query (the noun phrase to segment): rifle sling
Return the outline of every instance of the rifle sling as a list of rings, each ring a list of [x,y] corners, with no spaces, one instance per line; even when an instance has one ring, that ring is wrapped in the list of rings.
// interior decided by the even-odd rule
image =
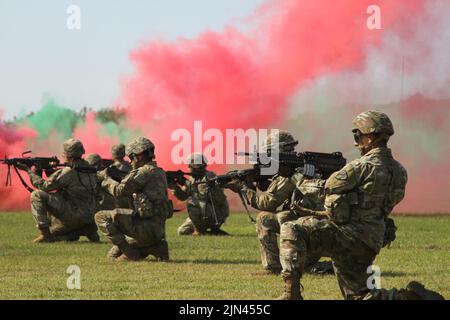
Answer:
[[[238,193],[244,206],[246,210],[246,212],[249,218],[252,223],[256,224],[256,221],[251,215],[246,202],[242,193],[242,191],[239,191]]]
[[[25,181],[21,175],[19,171],[15,165],[13,165],[14,168],[20,180],[23,185],[30,193],[34,191],[35,190],[31,188]]]

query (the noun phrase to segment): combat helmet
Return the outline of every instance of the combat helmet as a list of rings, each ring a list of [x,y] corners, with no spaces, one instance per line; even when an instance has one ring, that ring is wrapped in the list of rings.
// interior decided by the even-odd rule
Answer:
[[[125,156],[125,150],[126,148],[124,144],[116,144],[118,145],[113,145],[111,149],[111,153],[114,158],[124,158]]]
[[[187,163],[190,168],[199,168],[204,167],[207,165],[208,161],[206,157],[202,153],[198,152],[193,152],[195,153],[190,154],[187,159]]]
[[[83,146],[82,142],[76,139],[71,138],[71,139],[66,140],[63,144],[63,155],[67,157],[74,158],[76,159],[81,157],[85,152],[84,146]]]
[[[286,131],[281,130],[279,131],[277,130],[276,132],[272,132],[271,134],[267,136],[262,146],[265,151],[272,150],[277,150],[280,152],[293,152],[298,143],[295,139],[292,134]]]
[[[352,132],[357,133],[355,132],[359,131],[363,134],[369,134],[373,133],[378,134],[387,139],[394,134],[394,130],[393,125],[391,121],[388,116],[384,113],[376,111],[367,111],[358,115],[353,121],[353,125]]]
[[[85,159],[88,163],[88,164],[92,166],[96,166],[100,164],[102,160],[99,154],[93,153],[94,154],[89,154]]]
[[[137,138],[136,138],[127,145],[125,152],[128,157],[129,157],[134,154],[140,154],[146,152],[144,151],[149,151],[150,156],[154,156],[154,152],[155,146],[150,140],[144,137],[139,137]]]

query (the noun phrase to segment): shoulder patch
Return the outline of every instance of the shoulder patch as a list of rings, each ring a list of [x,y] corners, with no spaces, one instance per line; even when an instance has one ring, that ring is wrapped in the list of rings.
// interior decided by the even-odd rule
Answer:
[[[348,175],[346,171],[342,170],[343,171],[338,172],[335,177],[336,179],[341,180],[346,180],[348,179]]]

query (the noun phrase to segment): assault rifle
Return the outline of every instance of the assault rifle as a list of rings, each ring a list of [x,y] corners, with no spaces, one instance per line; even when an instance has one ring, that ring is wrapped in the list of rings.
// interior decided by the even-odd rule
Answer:
[[[99,164],[99,168],[102,169],[104,169],[109,167],[115,162],[111,159],[104,159],[102,158]]]
[[[176,170],[178,171],[166,171],[166,176],[168,183],[178,183],[184,185],[186,181],[187,180],[185,176],[192,176],[192,173],[187,173],[180,170]]]
[[[236,179],[243,181],[249,180],[253,182],[263,181],[271,178],[278,173],[281,166],[287,167],[291,168],[293,172],[297,171],[302,173],[309,178],[314,178],[327,179],[332,173],[341,169],[345,166],[346,161],[341,152],[326,153],[312,152],[282,152],[273,156],[266,153],[250,153],[240,152],[235,155],[250,157],[254,163],[253,168],[230,171],[225,174],[217,176],[205,182],[198,183],[205,183],[211,186],[216,185],[222,187],[228,183]],[[279,162],[278,171],[269,173],[266,169],[271,168],[272,161]]]
[[[35,173],[42,177],[44,171],[47,177],[48,177],[60,168],[67,167],[71,167],[78,172],[82,173],[95,174],[98,170],[95,166],[85,165],[72,165],[65,163],[60,163],[60,160],[56,156],[48,157],[26,157],[26,155],[31,153],[31,151],[27,151],[22,154],[22,158],[9,158],[5,157],[0,163],[8,165],[7,177],[6,182],[6,186],[12,186],[11,170],[11,166],[14,169],[20,180],[23,186],[30,192],[34,190],[26,182],[20,173],[17,167],[19,163],[25,165],[30,168],[33,167],[35,168]]]
[[[51,157],[26,157],[26,155],[31,153],[31,151],[27,151],[22,153],[22,158],[7,158],[6,155],[4,159],[0,161],[2,164],[6,164],[8,168],[6,182],[6,186],[12,186],[11,170],[11,166],[14,169],[23,185],[31,192],[32,190],[26,183],[22,177],[17,167],[18,163],[24,164],[29,167],[35,167],[35,171],[38,175],[42,176],[44,171],[48,177],[53,172],[55,167],[59,165],[60,163],[59,159],[55,156]]]
[[[106,171],[107,175],[117,182],[121,182],[128,174],[130,172],[121,170],[117,167],[113,165],[115,160],[102,158],[97,162],[91,165],[97,168],[97,171],[102,171],[106,169]]]
[[[217,176],[204,182],[198,182],[197,184],[206,183],[208,188],[215,186],[223,187],[230,182],[237,179],[245,182],[260,183],[266,181],[279,173],[280,168],[283,167],[291,169],[291,172],[299,172],[308,178],[314,178],[327,179],[332,173],[341,169],[346,165],[346,161],[341,152],[326,153],[312,152],[280,152],[276,154],[266,153],[254,153],[240,152],[235,155],[249,157],[254,164],[252,168],[247,169],[230,171],[225,174]],[[252,222],[255,222],[251,216],[246,202],[242,193],[238,193],[242,202]],[[269,168],[275,163],[272,162],[278,162],[278,168],[277,172],[270,172]]]

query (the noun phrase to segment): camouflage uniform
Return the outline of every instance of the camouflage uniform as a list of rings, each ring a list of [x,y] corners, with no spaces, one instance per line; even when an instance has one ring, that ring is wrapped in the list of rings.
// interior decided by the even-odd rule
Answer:
[[[99,169],[103,169],[105,168],[101,168],[101,165],[102,159],[99,154],[93,153],[91,154],[89,154],[85,159],[86,161],[89,165],[98,167]]]
[[[206,184],[194,184],[199,182],[203,182],[216,176],[213,172],[207,171],[204,177],[197,179],[191,178],[186,181],[185,185],[181,187],[177,185],[174,186],[174,196],[179,200],[184,201],[188,200],[187,207],[189,217],[186,220],[178,229],[178,234],[183,235],[193,234],[195,230],[201,233],[205,233],[208,229],[212,230],[219,229],[220,227],[226,220],[229,215],[229,208],[227,199],[222,189],[216,186],[209,190],[213,204],[208,197]]]
[[[130,164],[128,161],[124,160],[125,154],[125,147],[122,143],[118,145],[114,145],[111,150],[112,157],[114,162],[113,162],[112,166],[117,168],[120,172],[129,173],[132,169]]]
[[[262,264],[264,269],[278,273],[281,268],[279,257],[279,252],[277,239],[277,235],[280,231],[280,225],[279,218],[282,221],[287,221],[295,219],[287,209],[293,192],[296,186],[290,178],[279,176],[275,176],[272,181],[267,190],[263,192],[258,192],[248,188],[243,189],[244,198],[254,209],[261,210],[256,217],[256,230],[258,237]],[[282,210],[278,209],[283,206]]]
[[[187,204],[188,217],[182,225],[178,229],[178,234],[182,235],[201,234],[205,233],[209,230],[213,234],[227,234],[219,228],[224,224],[229,214],[229,207],[227,199],[222,188],[215,186],[208,190],[206,183],[202,183],[217,176],[212,172],[206,170],[207,164],[207,159],[202,153],[192,153],[187,160],[192,176],[181,186],[177,184],[170,186],[174,191],[174,196],[181,201],[188,201]]]
[[[150,161],[135,169],[133,169],[120,183],[106,176],[102,183],[102,187],[115,197],[127,197],[134,205],[134,209],[120,208],[113,210],[96,212],[95,219],[98,227],[114,245],[109,253],[109,257],[136,260],[143,259],[151,254],[162,260],[168,260],[168,249],[165,237],[165,221],[173,212],[172,204],[168,198],[166,177],[164,171],[156,165],[155,161]],[[127,155],[131,157],[149,151],[152,159],[154,147],[150,140],[143,138],[137,138],[127,146]]]
[[[285,177],[278,175],[273,177],[268,187],[263,193],[244,186],[241,190],[234,190],[241,192],[247,202],[254,208],[262,211],[257,215],[256,222],[256,230],[259,240],[259,245],[262,264],[265,270],[274,273],[279,273],[281,269],[277,236],[280,232],[280,226],[283,222],[294,220],[298,217],[289,209],[294,190],[305,181],[307,181],[301,173],[297,172],[290,177]],[[263,145],[264,150],[278,150],[282,152],[293,152],[295,147],[298,143],[291,134],[285,131],[281,131],[268,136]],[[308,261],[308,266],[312,266],[321,257],[311,257]],[[316,208],[308,202],[304,204],[310,208]]]
[[[91,174],[79,172],[72,167],[78,166],[88,165],[86,161],[80,159],[84,151],[82,144],[77,140],[70,139],[63,143],[64,153],[69,156],[73,156],[79,159],[73,161],[73,166],[64,168],[56,171],[46,180],[36,174],[30,170],[28,172],[32,185],[37,189],[31,193],[31,210],[38,227],[41,231],[49,229],[50,233],[42,237],[35,240],[35,242],[40,242],[60,240],[78,240],[80,235],[88,236],[89,240],[94,241],[99,241],[97,233],[97,228],[94,222],[94,214],[96,210],[96,203],[95,198],[97,183],[97,179],[95,174]]]
[[[101,174],[98,175],[99,183],[98,191],[96,196],[99,210],[111,210],[116,208],[116,201],[114,197],[107,192],[101,188]],[[88,164],[95,167],[99,170],[103,170],[106,168],[102,168],[102,159],[99,154],[94,153],[88,155],[85,159]]]
[[[281,228],[280,258],[283,269],[282,274],[285,284],[285,293],[281,298],[288,299],[301,298],[299,280],[304,270],[307,255],[311,253],[332,258],[334,268],[341,291],[345,299],[404,299],[410,297],[411,292],[418,288],[416,283],[402,290],[369,289],[367,283],[368,278],[367,269],[373,262],[383,245],[385,230],[385,219],[396,205],[403,199],[408,175],[402,165],[393,158],[390,150],[386,147],[375,146],[364,153],[362,157],[349,163],[341,170],[332,174],[325,184],[325,211],[310,211],[314,216],[304,217],[297,220],[284,223]],[[354,119],[355,129],[361,134],[375,133],[386,141],[393,132],[392,124],[386,115],[376,112],[366,112]],[[368,127],[375,130],[365,131]]]
[[[125,154],[125,147],[122,143],[118,145],[114,145],[111,150],[112,157],[114,162],[111,166],[121,173],[121,176],[126,176],[132,169],[131,165],[128,161],[124,160]],[[116,207],[121,208],[131,208],[131,205],[126,197],[122,197],[117,199],[116,200]]]
[[[283,206],[282,210],[286,210],[289,206],[289,202],[295,187],[296,180],[303,180],[302,174],[297,174],[292,179],[277,175],[273,177],[271,182],[268,187],[264,192],[259,192],[245,187],[242,192],[245,200],[254,208],[262,211],[257,215],[256,222],[256,230],[258,237],[262,264],[265,269],[271,272],[278,273],[281,269],[279,258],[279,250],[277,240],[277,235],[280,231],[280,221],[288,221],[296,218],[289,211],[284,211],[279,215],[279,208]],[[268,151],[274,151],[289,152],[294,151],[295,147],[298,143],[290,133],[285,131],[280,131],[269,135],[265,140],[262,148]]]

